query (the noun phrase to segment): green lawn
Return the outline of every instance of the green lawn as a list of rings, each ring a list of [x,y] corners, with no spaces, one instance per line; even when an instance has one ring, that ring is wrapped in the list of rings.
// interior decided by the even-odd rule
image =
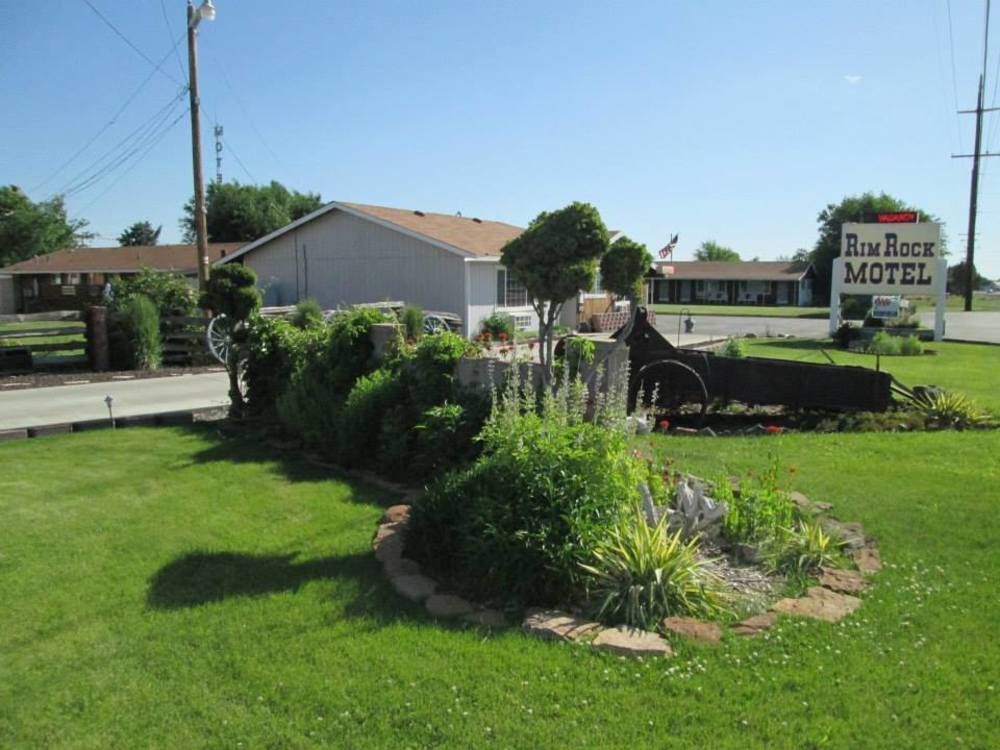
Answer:
[[[819,318],[824,319],[829,317],[829,307],[819,307],[773,306],[685,304],[652,304],[652,309],[658,314],[676,315],[682,311],[690,311],[693,316],[733,316],[766,317]]]
[[[882,356],[878,363],[882,370],[890,373],[906,386],[933,385],[965,394],[982,407],[1000,414],[1000,391],[997,378],[1000,371],[1000,346],[944,342],[926,342],[925,347],[935,353],[916,356]],[[828,363],[822,352],[830,355],[836,364],[857,365],[872,368],[876,367],[876,357],[870,354],[850,352],[839,349],[828,340],[793,339],[745,340],[747,356],[768,357],[808,362]]]
[[[0,347],[9,346],[21,346],[33,344],[50,344],[65,343],[69,345],[65,350],[40,351],[33,354],[33,359],[37,362],[43,364],[57,364],[65,358],[81,355],[84,344],[85,323],[77,321],[32,321],[15,323],[0,323],[0,337],[6,336],[10,334],[55,328],[66,329],[77,329],[77,333],[65,335],[47,336],[34,336],[21,339],[15,338],[0,338],[0,343]]]
[[[631,661],[528,638],[513,630],[495,635],[436,623],[392,594],[368,548],[385,497],[329,477],[301,462],[275,460],[261,441],[224,439],[213,429],[130,429],[50,437],[0,446],[0,748],[395,747],[699,747],[722,748],[996,747],[1000,742],[1000,643],[993,636],[1000,614],[996,590],[1000,525],[992,508],[1000,475],[1000,432],[786,436],[775,438],[645,438],[652,448],[705,475],[761,466],[768,449],[776,451],[790,481],[878,536],[888,567],[860,612],[841,625],[786,620],[768,639],[726,642],[716,649],[680,645],[675,659]]]
[[[1000,294],[989,294],[982,292],[974,292],[972,312],[1000,312]],[[946,309],[950,311],[964,311],[964,296],[959,294],[947,294],[946,299]],[[934,300],[930,297],[911,297],[911,301],[916,304],[921,311],[932,311],[934,306]]]

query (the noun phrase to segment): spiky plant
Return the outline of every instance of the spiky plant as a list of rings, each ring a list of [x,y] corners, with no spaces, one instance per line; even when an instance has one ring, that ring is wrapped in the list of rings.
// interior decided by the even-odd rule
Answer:
[[[801,521],[794,527],[786,529],[772,544],[766,557],[767,564],[772,570],[790,573],[807,574],[824,566],[831,567],[841,567],[843,562],[842,551],[844,541],[825,531],[819,522]]]
[[[655,525],[648,525],[639,511],[620,525],[594,550],[592,563],[581,565],[588,575],[588,590],[599,620],[645,629],[654,629],[666,616],[677,615],[715,617],[728,610],[721,580],[697,554],[697,538],[684,543],[679,532],[670,536],[667,531],[665,518]]]

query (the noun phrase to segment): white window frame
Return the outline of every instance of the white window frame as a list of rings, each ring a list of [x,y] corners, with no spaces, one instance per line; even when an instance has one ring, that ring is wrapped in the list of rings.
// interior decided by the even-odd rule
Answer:
[[[504,268],[497,268],[497,307],[503,309],[530,309],[530,301],[526,287],[521,284]],[[518,299],[511,300],[513,295],[520,297],[523,292],[523,303],[516,304],[512,304],[512,301],[516,303]],[[503,299],[500,293],[501,287],[503,290]]]

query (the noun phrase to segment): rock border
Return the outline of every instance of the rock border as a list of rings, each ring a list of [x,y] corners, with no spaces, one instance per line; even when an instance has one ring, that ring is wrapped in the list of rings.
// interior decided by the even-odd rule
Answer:
[[[732,624],[727,630],[735,636],[754,637],[773,628],[781,615],[807,618],[836,623],[862,606],[859,595],[870,587],[869,578],[882,568],[877,541],[866,535],[861,523],[845,523],[825,514],[833,507],[826,503],[811,503],[803,493],[793,492],[793,500],[800,509],[821,519],[825,527],[844,536],[845,546],[858,571],[821,567],[818,585],[810,587],[803,596],[781,599],[765,611]],[[417,562],[403,556],[403,532],[408,521],[413,497],[412,493],[385,510],[372,540],[372,549],[391,585],[402,596],[413,603],[422,603],[430,616],[446,619],[458,619],[468,624],[491,629],[508,628],[509,624],[503,612],[473,603],[455,594],[442,591],[438,582],[424,573]],[[566,611],[555,609],[529,608],[521,625],[522,631],[539,638],[579,644],[618,655],[639,656],[670,656],[674,653],[668,641],[658,633],[621,626],[609,628]],[[680,637],[714,645],[721,642],[723,630],[717,622],[687,617],[667,617],[662,623],[664,631]]]

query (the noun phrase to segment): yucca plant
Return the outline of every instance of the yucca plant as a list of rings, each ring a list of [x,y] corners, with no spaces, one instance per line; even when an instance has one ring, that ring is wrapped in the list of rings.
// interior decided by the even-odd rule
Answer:
[[[976,426],[987,421],[988,417],[980,411],[973,401],[961,394],[944,391],[940,391],[930,396],[922,406],[929,425],[941,428],[963,429]]]
[[[638,510],[635,514],[616,528],[594,550],[592,563],[581,565],[588,575],[588,593],[595,604],[597,619],[643,629],[654,629],[666,616],[677,615],[715,617],[727,611],[726,599],[721,580],[697,554],[697,538],[684,543],[679,533],[668,535],[665,517],[657,525],[648,525]]]
[[[766,556],[767,565],[773,570],[789,573],[807,573],[817,570],[821,567],[841,567],[843,562],[841,551],[844,543],[840,539],[825,531],[819,522],[801,521],[795,527],[786,529],[772,544]]]

